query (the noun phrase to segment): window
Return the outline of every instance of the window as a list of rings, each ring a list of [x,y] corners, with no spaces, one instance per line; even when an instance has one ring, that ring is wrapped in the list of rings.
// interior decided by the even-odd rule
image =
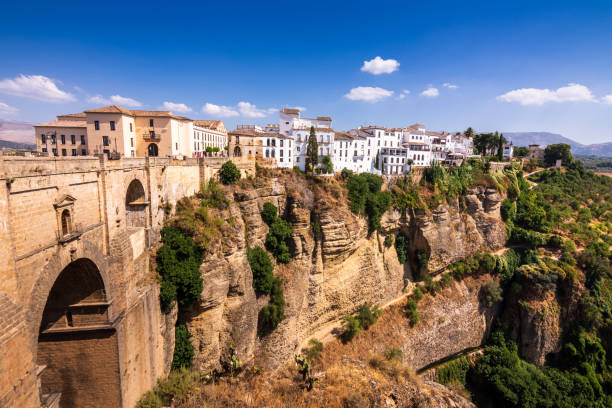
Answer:
[[[82,135],[80,137],[81,144],[85,144],[85,137],[86,136]]]
[[[64,144],[65,144],[65,135],[61,135],[61,143]]]
[[[72,227],[71,224],[71,219],[69,210],[66,209],[62,211],[61,216],[62,237],[68,236],[71,232]]]
[[[72,152],[72,156],[77,156],[77,151],[76,149],[72,149],[71,154]]]
[[[97,121],[94,121],[94,124],[95,130],[100,130],[99,121],[95,120]]]
[[[178,143],[175,143],[176,149],[177,151],[178,149]]]
[[[133,123],[130,122],[129,125],[129,129],[131,133],[133,130]]]
[[[130,138],[130,146],[133,147],[134,147],[134,139],[132,138]]]
[[[280,147],[283,147],[284,143],[284,141],[282,140],[280,140]]]
[[[110,129],[111,131],[115,131],[115,121],[110,121]]]
[[[43,147],[42,150],[42,152],[47,152],[47,148],[45,147]]]
[[[46,143],[46,135],[42,134],[41,137],[41,143],[44,143],[42,144]]]
[[[283,157],[284,150],[282,149],[280,149],[280,157]],[[282,162],[282,159],[281,160]]]
[[[51,141],[52,139],[51,143],[54,144],[56,143],[56,136],[54,133],[51,137]]]
[[[86,149],[82,149],[81,152],[84,157],[85,155],[86,157],[87,153]]]
[[[71,144],[74,144],[72,145],[76,144],[76,137],[75,135],[71,135]]]
[[[135,157],[135,153],[132,149],[131,153],[131,157]]]
[[[66,149],[62,149],[62,156],[67,156],[67,153]]]
[[[149,120],[149,125],[150,127],[154,127],[154,120],[152,119]]]
[[[103,138],[103,146],[109,146],[109,138],[110,137],[106,136],[101,137]]]
[[[53,148],[52,151],[54,156],[55,156],[59,155],[57,153],[57,149],[55,148]]]

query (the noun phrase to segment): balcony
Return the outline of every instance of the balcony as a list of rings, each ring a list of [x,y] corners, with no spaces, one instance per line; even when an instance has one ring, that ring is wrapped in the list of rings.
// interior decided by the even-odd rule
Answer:
[[[142,136],[144,140],[151,141],[160,141],[161,139],[161,135],[159,131],[151,130],[142,133]]]

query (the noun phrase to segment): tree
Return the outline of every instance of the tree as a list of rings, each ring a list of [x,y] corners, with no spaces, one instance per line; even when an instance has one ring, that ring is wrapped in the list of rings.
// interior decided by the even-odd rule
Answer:
[[[233,183],[239,179],[240,179],[240,171],[231,160],[224,163],[221,168],[219,175],[220,179],[223,184],[229,184]]]
[[[257,247],[252,249],[248,247],[247,254],[247,258],[253,274],[253,286],[258,296],[266,294],[270,294],[274,283],[273,266],[269,257],[266,251],[259,247]]]
[[[378,150],[376,155],[375,162],[375,169],[379,170],[379,152]]]
[[[331,156],[326,155],[328,156],[323,156],[322,163],[323,161],[323,168],[326,174],[331,174],[333,173],[333,163],[330,157]]]
[[[505,141],[505,140],[502,133],[499,137],[498,144],[497,157],[498,161],[502,161],[503,159],[503,148]],[[497,137],[497,133],[496,131],[496,135]]]
[[[465,132],[465,136],[469,138],[473,138],[474,136],[474,130],[470,127],[469,126]]]
[[[172,364],[172,369],[176,370],[182,367],[190,368],[194,354],[194,348],[192,344],[189,340],[191,336],[184,324],[180,324],[175,327],[175,346]]]
[[[277,208],[271,203],[268,202],[263,204],[263,210],[261,214],[263,220],[268,226],[272,225],[277,218]]]
[[[306,158],[306,162],[310,165],[311,172],[314,173],[314,169],[318,164],[318,143],[314,126],[311,126],[309,138],[307,144]]]
[[[553,144],[547,146],[544,152],[544,159],[547,166],[554,166],[557,160],[562,160],[563,165],[568,165],[572,163],[574,159],[571,153],[571,148],[568,144],[563,143]]]
[[[514,150],[514,156],[520,158],[527,156],[528,152],[528,148],[523,146],[521,147],[515,147]]]

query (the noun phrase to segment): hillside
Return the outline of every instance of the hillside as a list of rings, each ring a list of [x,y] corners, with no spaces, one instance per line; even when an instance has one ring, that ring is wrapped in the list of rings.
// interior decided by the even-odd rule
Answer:
[[[0,139],[0,149],[4,148],[13,149],[31,149],[35,148],[35,144],[23,143],[15,142],[11,141],[3,140]]]
[[[530,144],[534,144],[547,145],[557,143],[565,143],[571,146],[573,154],[579,156],[589,156],[612,157],[612,142],[585,145],[558,134],[546,132],[503,132],[504,136],[516,146],[527,146]]]
[[[0,119],[0,139],[4,141],[21,143],[30,144],[34,144],[34,130],[31,123],[12,121]]]

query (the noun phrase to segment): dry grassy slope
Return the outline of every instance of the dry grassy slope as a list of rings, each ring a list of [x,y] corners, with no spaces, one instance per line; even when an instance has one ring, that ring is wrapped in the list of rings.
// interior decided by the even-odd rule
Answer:
[[[233,199],[229,209],[220,215],[226,219],[233,218],[233,228],[226,228],[220,243],[206,258],[201,268],[205,283],[201,303],[193,308],[189,327],[196,350],[195,366],[204,369],[217,366],[229,347],[233,347],[243,361],[255,360],[266,368],[280,367],[293,356],[303,343],[329,326],[336,324],[347,314],[352,313],[362,304],[381,305],[400,296],[403,289],[413,287],[411,271],[408,266],[400,265],[394,249],[383,246],[384,235],[401,231],[411,233],[414,244],[431,249],[431,262],[436,271],[455,260],[463,258],[482,248],[494,249],[503,243],[505,236],[499,213],[499,197],[489,191],[476,189],[470,196],[468,211],[458,216],[456,208],[442,206],[432,214],[423,214],[419,220],[390,211],[384,216],[382,234],[375,233],[368,237],[366,220],[351,213],[347,206],[346,191],[336,183],[324,185],[310,182],[292,173],[285,173],[274,178],[257,179],[252,183],[246,181],[227,192]],[[274,332],[263,339],[256,338],[256,315],[267,299],[255,299],[251,284],[251,272],[246,259],[246,247],[263,245],[268,230],[259,213],[265,201],[274,203],[293,224],[294,260],[289,264],[276,267],[275,273],[282,277],[287,317]],[[447,305],[439,304],[440,317],[432,317],[435,325],[406,344],[406,357],[417,368],[480,341],[486,326],[475,310],[474,295],[457,285],[454,290],[462,294],[457,302],[447,298]],[[312,221],[321,224],[321,235],[315,239],[311,230]],[[427,319],[423,325],[434,324]],[[444,317],[446,322],[437,322]]]

